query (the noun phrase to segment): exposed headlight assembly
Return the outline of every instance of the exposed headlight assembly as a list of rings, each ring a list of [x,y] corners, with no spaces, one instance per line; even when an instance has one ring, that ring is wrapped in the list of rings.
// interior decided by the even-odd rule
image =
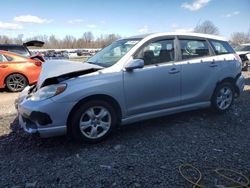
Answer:
[[[30,100],[35,101],[39,101],[47,99],[55,96],[60,94],[60,93],[64,92],[67,86],[66,84],[53,84],[55,85],[51,85],[43,87],[37,90],[30,98]]]

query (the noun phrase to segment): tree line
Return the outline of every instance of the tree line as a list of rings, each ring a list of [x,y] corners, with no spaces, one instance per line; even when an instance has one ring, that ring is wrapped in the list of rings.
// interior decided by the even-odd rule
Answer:
[[[82,37],[78,38],[75,37],[71,35],[67,35],[62,39],[58,38],[54,35],[49,36],[45,35],[40,35],[24,39],[24,35],[20,33],[17,37],[13,38],[4,35],[0,35],[0,44],[22,44],[27,41],[34,40],[39,40],[45,42],[44,46],[41,48],[50,49],[68,49],[89,48],[102,48],[105,46],[118,39],[122,37],[117,34],[113,34],[101,35],[99,37],[95,38],[92,32],[88,31],[83,33]]]
[[[72,49],[83,48],[103,48],[103,47],[120,38],[121,38],[121,36],[117,34],[113,34],[101,35],[98,37],[94,37],[93,33],[89,31],[83,33],[82,37],[77,38],[71,35],[67,35],[62,39],[57,38],[55,35],[48,36],[46,35],[40,35],[33,37],[24,39],[24,35],[22,34],[21,34],[14,38],[11,38],[5,35],[0,35],[0,44],[21,44],[26,41],[33,40],[40,40],[45,42],[45,44],[42,48],[51,49],[59,49],[68,48]],[[207,20],[199,24],[198,23],[192,32],[201,33],[218,35],[220,34],[219,29],[218,27],[214,25],[211,21]],[[248,32],[238,32],[232,33],[229,40],[232,45],[236,46],[243,43],[250,43],[250,28]]]

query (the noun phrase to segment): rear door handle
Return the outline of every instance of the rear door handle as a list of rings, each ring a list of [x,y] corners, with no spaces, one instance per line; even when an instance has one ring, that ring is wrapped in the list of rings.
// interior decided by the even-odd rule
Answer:
[[[212,62],[211,62],[209,66],[212,67],[217,67],[218,66],[214,61]]]
[[[7,65],[0,65],[0,68],[7,68],[9,66]]]
[[[175,68],[172,68],[169,72],[169,74],[175,74],[181,72]]]

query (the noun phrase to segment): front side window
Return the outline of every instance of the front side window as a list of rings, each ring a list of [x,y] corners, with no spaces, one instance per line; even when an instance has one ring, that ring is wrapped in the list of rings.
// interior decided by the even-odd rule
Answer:
[[[227,42],[223,41],[220,41],[212,40],[210,41],[214,50],[216,55],[220,55],[224,54],[235,53],[233,49]]]
[[[117,62],[126,54],[142,39],[123,39],[114,42],[108,46],[106,47],[95,55],[87,60],[87,62],[93,64],[98,65],[104,67],[109,67],[113,65]]]
[[[174,40],[172,39],[167,39],[165,40],[161,40],[149,43],[141,49],[134,55],[134,59],[143,59],[145,65],[149,65],[163,63],[170,62],[175,60],[174,44]]]
[[[201,57],[208,56],[209,54],[209,50],[207,42],[202,40],[198,40],[184,39],[180,39],[181,53],[181,54],[183,60],[188,59]]]

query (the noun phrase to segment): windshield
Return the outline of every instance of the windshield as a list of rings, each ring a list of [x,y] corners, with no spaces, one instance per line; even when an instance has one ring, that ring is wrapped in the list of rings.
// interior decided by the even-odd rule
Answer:
[[[237,46],[236,49],[236,51],[250,51],[250,45],[240,45],[242,46]]]
[[[123,39],[114,42],[108,46],[92,57],[87,60],[88,63],[95,64],[104,67],[109,67],[113,65],[118,61],[134,46],[142,39]]]

